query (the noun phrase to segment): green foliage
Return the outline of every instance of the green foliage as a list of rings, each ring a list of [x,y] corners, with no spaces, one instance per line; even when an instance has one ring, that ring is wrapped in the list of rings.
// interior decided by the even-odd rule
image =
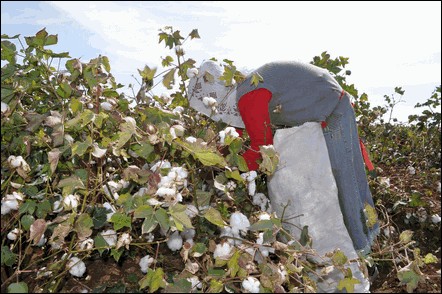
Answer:
[[[156,252],[155,263],[138,283],[140,291],[197,291],[188,280],[197,277],[203,292],[241,291],[241,282],[250,276],[259,276],[262,291],[268,292],[309,290],[314,287],[305,276],[314,268],[299,245],[288,245],[277,242],[277,237],[284,233],[281,220],[272,215],[270,219],[259,220],[258,215],[263,213],[248,194],[247,182],[241,175],[249,170],[241,154],[246,150],[247,137],[226,136],[222,147],[217,134],[226,126],[206,120],[188,107],[186,85],[188,69],[194,68],[195,60],[186,57],[183,47],[187,41],[200,38],[198,30],[192,30],[185,38],[170,26],[159,30],[159,40],[172,54],[162,58],[162,70],[145,66],[138,70],[142,82],[138,94],[134,97],[119,92],[122,86],[116,82],[111,72],[111,63],[105,55],[86,61],[70,57],[67,52],[56,53],[46,48],[57,43],[58,37],[42,30],[20,42],[20,35],[12,36],[2,35],[1,123],[2,181],[1,188],[2,196],[17,195],[18,209],[2,215],[2,269],[16,273],[18,282],[8,284],[8,292],[27,292],[27,284],[20,281],[24,272],[34,273],[45,265],[52,271],[52,278],[41,282],[42,292],[58,292],[64,275],[69,274],[64,267],[64,253],[74,254],[85,260],[98,252],[101,257],[111,257],[117,262],[141,252]],[[440,147],[440,86],[428,101],[415,106],[429,108],[420,116],[410,117],[410,126],[383,122],[383,115],[389,114],[393,123],[392,110],[398,101],[394,95],[404,95],[399,86],[392,96],[385,96],[386,106],[371,109],[366,94],[359,95],[355,86],[346,84],[349,59],[344,57],[332,58],[325,51],[311,62],[329,70],[347,92],[353,95],[361,134],[367,142],[373,161],[389,165],[413,163],[417,168],[438,167],[437,151]],[[262,159],[257,180],[257,192],[267,193],[264,177],[272,175],[278,163],[278,155],[272,148],[261,148]],[[183,235],[194,229],[193,245],[186,241],[172,259],[178,259],[184,268],[181,272],[168,270],[165,260],[172,258],[168,245],[173,232],[178,231]],[[230,214],[241,211],[251,222],[248,232],[235,237],[221,236],[221,230],[228,226]],[[401,272],[398,279],[412,289],[418,284],[419,268],[438,260],[433,254],[421,259],[415,251],[417,266],[413,273]],[[224,59],[222,79],[227,86],[243,81],[244,77],[231,60]],[[414,209],[425,207],[425,192],[414,192],[406,199],[407,208]],[[216,246],[230,241],[236,244],[226,258],[213,258]],[[153,93],[157,84],[176,90],[167,101]],[[348,272],[338,286],[348,292],[354,291],[355,278]],[[397,243],[408,248],[414,244],[410,230],[400,235]],[[19,167],[12,167],[6,160],[11,156],[22,156],[24,163]],[[332,259],[336,267],[347,263],[347,258],[336,251]],[[313,243],[305,226],[300,242],[304,245]],[[376,221],[374,207],[366,207],[372,225]],[[260,256],[264,246],[275,250],[270,256]],[[6,238],[13,229],[22,230],[16,239]],[[116,241],[100,233],[114,229]],[[255,86],[262,82],[262,76],[254,75],[251,82]],[[34,258],[34,250],[44,250],[45,258]],[[286,270],[291,278],[282,279],[279,270]],[[85,241],[94,241],[92,247],[82,246]],[[118,291],[126,289],[123,284],[111,289]],[[380,186],[374,186],[379,195],[383,193]],[[264,244],[256,244],[260,233]],[[183,112],[174,111],[179,106],[185,107]],[[420,157],[425,155],[426,167]]]

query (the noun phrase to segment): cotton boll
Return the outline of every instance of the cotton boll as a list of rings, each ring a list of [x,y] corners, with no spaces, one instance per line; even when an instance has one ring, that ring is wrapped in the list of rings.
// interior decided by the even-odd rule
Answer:
[[[183,244],[183,240],[178,231],[175,231],[169,238],[169,239],[167,242],[167,244],[170,250],[175,251],[179,250],[181,249]]]
[[[434,224],[437,224],[441,222],[441,217],[437,214],[435,214],[431,216],[431,219]]]
[[[231,244],[227,242],[226,242],[222,244],[217,244],[213,255],[214,258],[229,258],[232,248],[233,248]]]
[[[108,102],[102,102],[100,105],[103,110],[107,111],[111,111],[112,109],[112,104],[111,104]]]
[[[94,240],[92,238],[88,238],[82,241],[78,244],[78,248],[81,250],[91,250],[93,248],[94,244]]]
[[[129,233],[123,233],[118,239],[117,243],[116,244],[116,248],[117,250],[122,247],[125,246],[126,249],[129,249],[129,246],[132,240],[132,238]]]
[[[38,243],[37,242],[36,246],[41,247],[45,244],[46,244],[47,240],[47,239],[44,234],[43,234],[40,239]],[[60,248],[56,248],[54,249],[58,249]],[[53,246],[52,246],[53,248],[55,247]]]
[[[194,230],[196,229],[189,228],[185,229],[185,230],[181,232],[181,235],[183,239],[193,239],[195,235],[196,231]]]
[[[152,166],[150,170],[153,172],[155,172],[160,169],[164,169],[171,168],[171,163],[169,161],[165,160],[163,161],[159,161]]]
[[[193,276],[189,278],[186,279],[191,283],[191,287],[192,291],[196,289],[202,289],[202,285],[200,281],[197,276]]]
[[[99,148],[98,144],[96,143],[93,144],[94,149],[93,150],[92,155],[97,158],[102,158],[106,153],[107,149],[103,149]]]
[[[54,202],[53,205],[53,211],[54,213],[58,213],[62,211],[63,210],[63,206],[61,201],[59,200],[58,200]]]
[[[192,219],[193,218],[197,215],[198,215],[198,210],[194,205],[188,204],[186,208],[185,212],[188,217]]]
[[[116,209],[108,202],[104,202],[103,205],[104,209],[105,207],[106,209],[111,211],[111,212],[106,214],[107,218],[107,221],[109,221],[114,213],[116,212]]]
[[[151,264],[153,264],[155,260],[154,259],[153,257],[150,257],[150,255],[147,255],[142,258],[141,259],[139,263],[140,268],[143,273],[147,273],[148,269],[149,268]]]
[[[156,195],[161,196],[159,197],[173,196],[177,194],[177,192],[175,188],[172,188],[160,187],[155,194]]]
[[[7,235],[7,238],[10,240],[15,241],[22,232],[23,234],[23,231],[18,229],[19,228],[14,228],[14,229],[10,231]]]
[[[185,139],[185,140],[190,143],[194,143],[198,140],[194,137],[192,136],[190,136]]]
[[[246,234],[250,225],[250,223],[248,219],[245,215],[240,212],[236,212],[232,214],[230,218],[230,226],[231,226],[233,230],[238,230],[244,234]]]
[[[242,286],[246,292],[251,293],[259,293],[260,291],[260,283],[256,278],[252,277],[248,277],[247,279],[243,280],[242,285]]]
[[[198,76],[198,69],[196,68],[191,68],[187,69],[187,70],[186,74],[188,78],[192,78],[196,76],[197,74]]]
[[[73,210],[75,211],[79,204],[79,197],[80,196],[71,194],[64,197],[63,202],[63,206],[65,210]]]
[[[3,114],[9,111],[10,110],[9,105],[3,102],[1,102],[1,113]]]
[[[412,166],[408,166],[407,169],[410,175],[415,175],[416,171],[414,167]]]
[[[102,232],[101,233],[102,237],[104,238],[107,244],[111,247],[115,246],[117,241],[117,236],[115,231],[110,229]]]
[[[175,107],[172,111],[173,114],[177,115],[181,114],[184,110],[185,109],[181,106],[176,106],[178,107]]]
[[[19,206],[19,204],[16,197],[12,194],[7,194],[1,201],[1,215],[3,215],[7,214],[12,210],[18,210]]]
[[[72,257],[69,261],[67,265],[70,274],[77,277],[82,277],[84,274],[86,270],[86,268],[85,263],[78,258],[76,257]]]

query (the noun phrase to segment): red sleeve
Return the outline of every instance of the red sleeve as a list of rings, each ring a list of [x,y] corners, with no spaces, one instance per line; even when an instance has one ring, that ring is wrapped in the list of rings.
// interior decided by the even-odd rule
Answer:
[[[273,144],[273,139],[270,121],[270,116],[268,106],[272,96],[272,94],[269,90],[261,88],[247,93],[240,98],[238,105],[239,110],[246,129],[251,141],[250,149],[245,152],[243,156],[247,163],[249,170],[256,170],[259,166],[256,160],[260,159],[259,146],[264,145]]]

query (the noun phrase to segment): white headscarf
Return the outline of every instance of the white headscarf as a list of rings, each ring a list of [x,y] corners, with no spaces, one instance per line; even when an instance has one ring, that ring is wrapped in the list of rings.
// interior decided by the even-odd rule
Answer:
[[[198,71],[198,74],[190,78],[188,87],[189,103],[192,108],[205,115],[215,121],[221,121],[234,127],[245,128],[244,124],[242,120],[237,106],[236,91],[236,86],[225,86],[225,84],[220,78],[223,73],[222,67],[214,61],[209,60],[202,63]],[[216,99],[216,106],[213,108],[209,105],[204,104],[204,97],[210,97]]]

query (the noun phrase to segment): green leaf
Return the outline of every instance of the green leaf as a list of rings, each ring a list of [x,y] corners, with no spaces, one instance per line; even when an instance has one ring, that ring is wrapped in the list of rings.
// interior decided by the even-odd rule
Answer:
[[[114,224],[114,227],[115,231],[116,231],[124,227],[132,228],[131,227],[131,217],[121,213],[117,212],[115,213],[114,213],[109,221],[110,222]]]
[[[197,38],[199,39],[200,37],[198,33],[198,29],[193,29],[189,35],[191,38],[192,39]]]
[[[260,146],[260,150],[259,150],[262,156],[262,162],[259,166],[259,170],[263,172],[268,175],[272,175],[276,170],[277,166],[279,162],[279,156],[274,148],[269,148],[265,146]]]
[[[162,66],[165,67],[170,66],[173,61],[174,61],[172,57],[170,56],[166,56],[166,57],[162,59]]]
[[[69,98],[72,92],[72,88],[71,87],[67,82],[64,82],[60,84],[56,91],[59,96],[66,99],[67,98]]]
[[[93,224],[95,229],[102,228],[107,221],[107,213],[111,213],[106,208],[102,207],[96,207],[94,210],[92,218]]]
[[[85,189],[85,187],[83,183],[80,178],[76,175],[73,175],[69,177],[61,180],[60,181],[58,184],[58,188],[63,188],[63,195],[66,195],[73,194],[74,190],[79,189]]]
[[[112,248],[111,250],[111,254],[110,254],[114,259],[117,263],[118,262],[121,256],[124,251],[125,250],[121,248],[117,250],[118,249]]]
[[[185,212],[187,207],[186,205],[176,204],[173,206],[169,207],[169,211],[176,225],[183,227],[187,229],[188,228],[193,228],[191,221],[191,220]]]
[[[1,265],[12,266],[16,261],[17,255],[10,251],[9,247],[7,246],[2,246],[1,253]]]
[[[28,293],[28,285],[24,282],[19,282],[15,283],[11,283],[8,287],[7,290],[8,293]]]
[[[256,73],[253,73],[250,81],[250,84],[255,86],[256,88],[260,82],[263,82],[263,78],[258,72],[254,72]]]
[[[153,216],[154,214],[153,208],[149,205],[143,205],[135,209],[134,214],[134,218],[149,218]]]
[[[19,209],[19,213],[22,214],[27,213],[30,215],[32,215],[33,214],[35,210],[37,205],[36,201],[29,199],[28,198],[25,202],[20,205]]]
[[[339,281],[337,288],[337,289],[341,291],[345,288],[347,293],[354,293],[354,285],[359,284],[360,284],[360,282],[359,280],[352,277],[348,277],[350,278],[345,278]]]
[[[83,156],[86,152],[88,148],[92,146],[92,139],[89,135],[84,142],[74,142],[72,146],[72,155],[74,155]]]
[[[150,155],[154,151],[154,147],[148,142],[146,141],[142,141],[144,142],[139,142],[142,144],[137,144],[132,146],[132,149],[136,154],[144,159],[148,160]]]
[[[187,279],[184,278],[177,281],[172,284],[170,284],[165,288],[164,293],[192,293],[192,283],[187,280]]]
[[[398,271],[397,276],[400,281],[402,284],[406,284],[407,292],[409,293],[413,293],[414,291],[418,286],[419,282],[421,279],[421,275],[414,270],[413,268],[413,264],[411,264],[411,266],[404,267],[404,268]]]
[[[373,228],[378,222],[377,214],[375,208],[370,205],[371,204],[365,203],[365,207],[364,205],[366,215],[367,217],[367,225],[369,228]]]
[[[336,265],[344,265],[348,260],[347,256],[345,255],[343,251],[339,250],[336,250],[333,255],[332,258],[333,263]]]
[[[93,221],[89,214],[85,213],[81,213],[83,214],[79,215],[77,220],[76,221],[74,230],[78,233],[77,234],[78,238],[81,240],[85,239],[91,235],[92,233],[91,227],[93,227]]]
[[[158,222],[155,217],[153,213],[151,217],[148,217],[144,219],[142,226],[142,234],[147,234],[151,232],[155,229],[158,224]]]
[[[217,165],[223,167],[227,166],[227,163],[222,155],[214,149],[208,146],[192,144],[188,142],[183,142],[179,138],[174,141],[180,146],[190,153],[196,159],[200,161],[203,165],[208,166],[215,166]]]
[[[404,244],[407,244],[411,242],[412,241],[413,231],[409,230],[406,230],[402,232],[401,233],[399,237],[400,241]]]
[[[436,263],[438,262],[438,258],[434,255],[432,253],[428,253],[428,255],[427,253],[423,260],[425,264]]]
[[[156,291],[160,288],[165,288],[166,284],[164,280],[164,273],[162,268],[158,268],[155,270],[148,269],[148,271],[146,275],[139,281],[140,289],[145,289],[143,288],[149,287],[149,292],[152,293]]]
[[[169,230],[170,226],[169,217],[167,213],[163,208],[159,208],[159,209],[155,211],[155,217],[158,222],[160,225],[163,231],[163,232],[167,232]]]
[[[250,226],[249,230],[253,231],[257,231],[270,230],[273,228],[273,224],[272,220],[259,220],[259,221],[255,223]]]
[[[218,293],[222,292],[223,288],[224,288],[224,284],[222,282],[215,279],[211,279],[210,282],[210,286],[207,292],[210,293]],[[222,270],[217,270],[220,271],[225,272]],[[212,271],[214,270],[210,270],[208,271]]]
[[[108,73],[112,70],[111,69],[108,57],[106,56],[101,56],[101,60],[103,65],[105,69]]]
[[[101,255],[109,246],[107,242],[105,240],[101,234],[97,234],[94,238],[94,242],[95,246]]]
[[[227,263],[227,265],[230,271],[230,277],[233,278],[235,277],[239,270],[239,258],[241,255],[241,251],[237,250],[232,256]]]
[[[174,78],[176,70],[176,68],[173,68],[167,73],[163,76],[163,80],[162,82],[164,86],[168,89],[172,89],[173,83],[174,85],[175,78]]]
[[[17,53],[15,44],[14,44],[9,41],[1,41],[1,60],[7,60],[9,63],[14,64],[16,63],[16,55]]]
[[[208,221],[222,228],[227,225],[224,221],[220,212],[217,210],[211,207],[205,212],[204,216]]]
[[[47,200],[43,200],[43,201],[37,204],[36,216],[39,218],[44,219],[47,215],[48,213],[52,212],[52,208],[50,202]]]
[[[32,224],[34,223],[35,219],[32,215],[26,214],[21,217],[21,224],[23,228],[25,231],[29,231]]]

